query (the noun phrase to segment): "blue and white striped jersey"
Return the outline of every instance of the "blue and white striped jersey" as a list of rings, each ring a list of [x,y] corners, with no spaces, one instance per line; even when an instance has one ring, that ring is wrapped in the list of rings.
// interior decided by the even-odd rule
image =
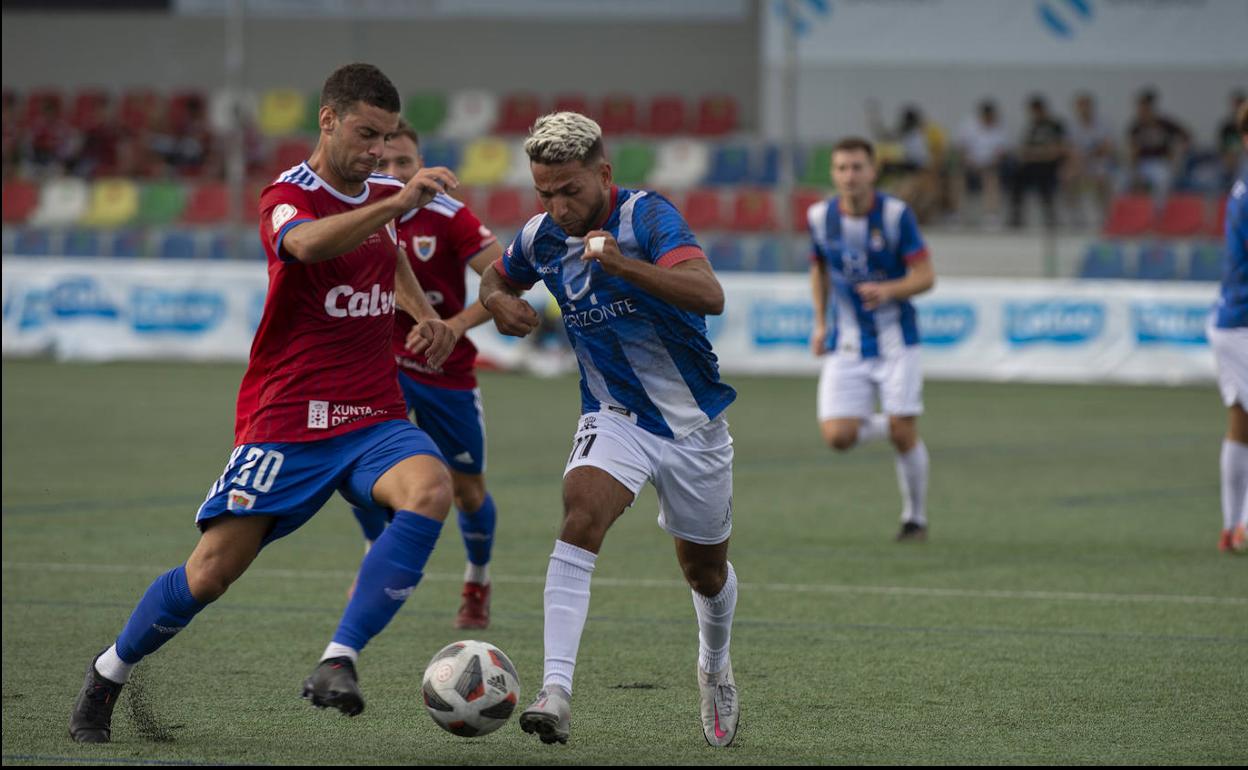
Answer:
[[[1214,324],[1219,328],[1248,327],[1248,179],[1240,178],[1234,185],[1226,205],[1225,245],[1223,277],[1219,299],[1214,309],[1215,317]]]
[[[584,240],[567,235],[546,213],[531,218],[502,257],[502,270],[513,283],[529,287],[541,279],[561,306],[566,331],[577,356],[581,375],[582,414],[607,409],[632,412],[641,428],[660,436],[681,439],[719,415],[736,398],[735,390],[720,381],[717,360],[709,343],[704,316],[676,307],[607,272],[595,261],[582,261]],[[612,233],[625,256],[667,266],[691,257],[703,257],[696,240],[683,218],[670,202],[654,192],[612,189],[612,213],[600,229]]]
[[[871,311],[866,310],[854,286],[859,283],[898,279],[905,275],[909,264],[928,258],[928,253],[919,231],[914,214],[904,202],[891,196],[877,192],[873,206],[866,216],[852,216],[841,211],[838,196],[813,204],[806,213],[813,244],[812,260],[825,264],[830,278],[828,350],[864,358],[887,357],[919,342],[916,312],[911,301],[888,302]]]

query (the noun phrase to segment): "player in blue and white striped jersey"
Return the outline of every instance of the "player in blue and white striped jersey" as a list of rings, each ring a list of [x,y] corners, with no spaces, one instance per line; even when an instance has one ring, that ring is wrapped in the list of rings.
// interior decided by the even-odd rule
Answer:
[[[1219,387],[1228,411],[1228,430],[1223,441],[1220,461],[1223,525],[1219,546],[1221,551],[1248,552],[1248,276],[1248,177],[1241,177],[1234,185],[1226,205],[1224,272],[1219,298],[1212,312],[1207,334],[1215,355]],[[1248,150],[1248,104],[1244,104],[1236,115],[1236,125]]]
[[[903,501],[902,524],[897,540],[924,540],[927,534],[926,501],[929,462],[926,448],[918,434],[917,419],[923,410],[917,315],[910,298],[933,287],[936,275],[913,213],[903,201],[874,190],[876,172],[872,145],[862,138],[845,138],[834,147],[830,170],[839,195],[811,205],[807,215],[813,246],[811,278],[815,313],[812,347],[815,355],[825,357],[818,390],[818,418],[824,439],[833,448],[841,451],[888,435],[896,450],[897,473]]]
[[[573,669],[588,609],[590,578],[607,529],[633,502],[642,485],[653,483],[659,495],[659,525],[674,537],[678,560],[691,587],[699,626],[698,676],[704,736],[712,746],[727,746],[735,736],[738,708],[728,649],[736,595],[736,575],[727,557],[732,520],[732,442],[724,415],[736,392],[719,379],[717,360],[708,341],[704,315],[722,313],[724,292],[682,216],[662,195],[613,187],[599,126],[584,115],[564,111],[539,118],[525,144],[535,184],[546,212],[530,220],[482,282],[479,296],[501,332],[522,337],[538,325],[538,315],[517,295],[541,279],[562,307],[564,324],[580,365],[582,413],[565,473],[563,526],[549,562],[545,591],[545,668],[542,691],[520,718],[521,728],[548,743],[567,741]]]

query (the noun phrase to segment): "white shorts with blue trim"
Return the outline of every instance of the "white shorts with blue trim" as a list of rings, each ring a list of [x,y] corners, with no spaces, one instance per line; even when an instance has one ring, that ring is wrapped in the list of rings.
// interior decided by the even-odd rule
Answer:
[[[879,403],[879,411],[892,416],[917,416],[923,413],[922,388],[922,376],[919,346],[905,346],[900,352],[886,357],[861,358],[854,354],[832,353],[826,355],[819,380],[817,406],[819,422],[841,418],[867,418],[876,412],[877,398]]]
[[[1206,330],[1209,341],[1214,353],[1219,388],[1224,404],[1229,407],[1237,403],[1243,408],[1248,409],[1248,327],[1220,328],[1210,324]]]

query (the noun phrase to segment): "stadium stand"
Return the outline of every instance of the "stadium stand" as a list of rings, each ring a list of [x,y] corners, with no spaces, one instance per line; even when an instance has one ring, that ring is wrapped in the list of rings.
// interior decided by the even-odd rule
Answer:
[[[1108,242],[1093,242],[1087,247],[1080,266],[1078,274],[1079,278],[1098,279],[1120,279],[1126,277],[1125,253],[1120,244]]]
[[[1144,243],[1139,247],[1134,278],[1142,280],[1172,280],[1178,277],[1177,259],[1174,249],[1167,244],[1159,242]]]

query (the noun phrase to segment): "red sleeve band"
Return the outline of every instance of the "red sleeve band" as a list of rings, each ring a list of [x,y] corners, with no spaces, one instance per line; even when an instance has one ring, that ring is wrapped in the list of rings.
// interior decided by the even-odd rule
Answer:
[[[929,252],[925,247],[917,250],[907,255],[903,259],[908,264],[913,264],[925,260],[929,258]]]
[[[680,246],[669,251],[662,255],[656,263],[659,267],[668,268],[672,267],[680,263],[693,259],[708,259],[702,249],[696,246]]]

